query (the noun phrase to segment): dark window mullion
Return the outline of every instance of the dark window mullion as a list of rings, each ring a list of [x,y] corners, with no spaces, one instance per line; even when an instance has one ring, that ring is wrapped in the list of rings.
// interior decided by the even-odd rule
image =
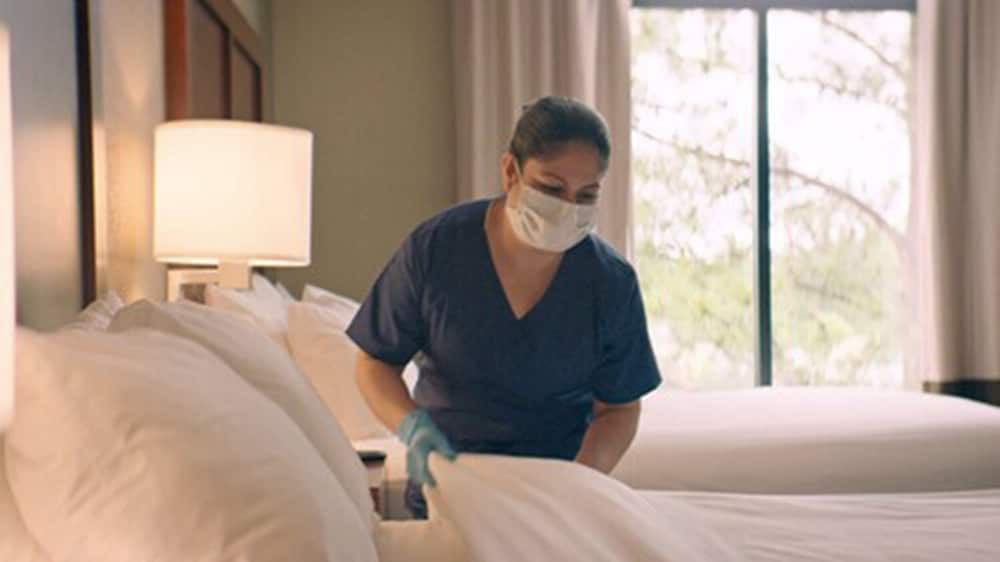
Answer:
[[[756,385],[769,387],[772,383],[772,351],[773,347],[770,250],[769,238],[770,220],[770,183],[771,178],[768,109],[768,70],[767,9],[756,10],[756,29],[757,33],[756,50],[756,104],[755,183],[756,218],[754,232],[755,275],[754,285],[756,361]]]

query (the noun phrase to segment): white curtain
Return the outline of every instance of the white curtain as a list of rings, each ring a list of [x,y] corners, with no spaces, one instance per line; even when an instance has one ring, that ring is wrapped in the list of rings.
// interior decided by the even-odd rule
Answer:
[[[1000,380],[1000,0],[918,0],[917,49],[915,180],[912,238],[915,242],[917,315],[919,323],[918,374],[924,381],[945,382],[966,379]]]
[[[571,96],[596,108],[606,118],[611,132],[612,160],[601,194],[598,229],[600,235],[626,257],[630,251],[631,192],[630,187],[630,65],[628,18],[629,0],[452,0],[452,17],[457,138],[457,176],[459,201],[499,194],[500,186],[499,162],[523,104],[543,95]]]

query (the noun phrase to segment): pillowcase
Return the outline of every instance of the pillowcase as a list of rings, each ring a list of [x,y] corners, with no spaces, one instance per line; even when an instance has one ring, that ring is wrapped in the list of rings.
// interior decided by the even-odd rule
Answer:
[[[7,562],[48,562],[48,559],[39,548],[34,538],[25,527],[11,491],[7,480],[4,457],[4,445],[0,439],[0,560]]]
[[[307,284],[304,288],[302,296],[302,302],[320,305],[332,311],[340,321],[341,329],[345,330],[352,320],[360,308],[360,304],[356,301],[348,297],[340,295],[312,285]]]
[[[358,349],[346,334],[337,310],[305,302],[292,304],[289,309],[288,343],[295,361],[314,386],[330,411],[340,423],[349,439],[357,440],[387,437],[391,434],[372,413],[360,392],[355,381],[355,367]]]
[[[371,528],[375,517],[373,504],[368,488],[366,471],[358,456],[336,421],[328,412],[319,396],[296,367],[290,356],[254,326],[233,314],[189,302],[163,303],[140,301],[121,310],[109,328],[114,332],[150,328],[184,338],[207,348],[252,386],[283,409],[310,441],[344,488],[360,514]]]
[[[20,330],[17,341],[17,382],[18,410],[7,439],[8,476],[26,525],[52,559],[112,562],[240,560],[244,562],[341,561],[376,562],[373,539],[342,488],[307,439],[280,408],[259,394],[209,351],[189,341],[145,329],[122,334],[76,332],[45,337]]]
[[[116,313],[125,305],[124,301],[118,293],[112,290],[108,290],[98,299],[89,304],[84,310],[80,312],[74,320],[60,329],[64,330],[105,331]]]
[[[258,326],[269,336],[281,345],[285,346],[285,334],[287,330],[287,302],[277,288],[265,276],[255,273],[251,279],[251,288],[247,290],[225,288],[210,284],[205,287],[205,305],[242,315]]]
[[[669,510],[655,506],[631,488],[597,471],[576,463],[557,460],[462,454],[452,463],[434,453],[430,460],[430,469],[437,483],[435,487],[424,487],[432,519],[439,516],[454,525],[463,538],[472,559],[482,562],[521,560],[563,560],[586,561],[635,560],[650,561],[708,560],[719,562],[738,559],[718,537],[709,532],[696,513],[680,504],[671,505]]]
[[[282,283],[279,282],[274,285],[281,298],[283,302],[286,306],[291,304],[297,302],[293,295],[289,291]]]
[[[311,285],[307,284],[303,290],[302,302],[319,305],[331,311],[341,331],[345,331],[360,308],[360,304],[351,298]],[[414,362],[410,362],[404,370],[403,375],[404,381],[412,395],[418,378],[419,370]],[[353,362],[350,367],[353,373]]]

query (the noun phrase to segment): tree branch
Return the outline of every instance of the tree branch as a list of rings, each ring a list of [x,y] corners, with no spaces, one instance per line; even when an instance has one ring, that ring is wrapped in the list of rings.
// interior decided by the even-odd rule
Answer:
[[[865,216],[886,234],[895,245],[901,256],[905,256],[909,251],[904,236],[891,225],[883,216],[857,197],[840,187],[819,178],[785,167],[772,168],[772,173],[796,179],[804,183],[817,187],[832,197],[845,203],[854,208]],[[671,147],[679,152],[729,165],[750,168],[750,162],[723,154],[709,151],[699,146],[691,146],[672,139],[663,139],[634,126],[633,129],[642,136],[654,141]]]
[[[821,90],[828,90],[840,96],[852,98],[859,101],[876,101],[890,109],[905,123],[909,123],[909,116],[906,108],[895,103],[875,97],[866,94],[862,91],[843,84],[834,84],[826,82],[816,77],[806,76],[792,76],[787,74],[779,67],[777,71],[777,77],[781,80],[790,83],[806,84],[814,86]]]
[[[890,69],[903,83],[907,82],[907,74],[897,62],[891,60],[878,48],[854,30],[830,18],[828,14],[825,13],[821,15],[821,20],[823,24],[852,40],[871,54],[884,65]]]

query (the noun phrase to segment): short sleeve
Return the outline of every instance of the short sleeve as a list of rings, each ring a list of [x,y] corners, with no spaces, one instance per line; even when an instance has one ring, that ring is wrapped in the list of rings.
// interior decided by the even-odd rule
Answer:
[[[416,232],[407,238],[390,260],[374,284],[346,331],[347,335],[370,356],[393,365],[405,365],[425,344],[425,332],[421,309],[421,300],[427,256],[421,254]]]
[[[650,342],[640,289],[634,273],[630,272],[624,288],[604,306],[609,315],[605,328],[601,353],[602,358],[593,380],[595,398],[605,403],[620,404],[636,400],[660,385],[661,378]]]

